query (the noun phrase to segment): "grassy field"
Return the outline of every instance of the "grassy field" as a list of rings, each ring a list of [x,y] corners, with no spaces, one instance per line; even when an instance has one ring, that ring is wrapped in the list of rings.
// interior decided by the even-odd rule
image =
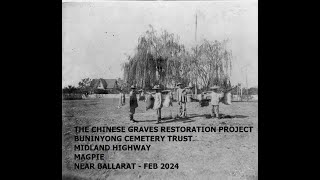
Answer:
[[[174,102],[174,108],[162,108],[162,116],[166,121],[157,125],[156,111],[152,110],[145,111],[145,102],[139,102],[139,106],[136,110],[135,119],[140,123],[133,123],[129,121],[128,108],[128,104],[118,109],[118,99],[109,99],[76,100],[63,100],[62,119],[63,126],[62,129],[62,169],[63,179],[108,179],[112,180],[121,179],[139,179],[143,180],[156,179],[179,179],[183,180],[204,179],[258,179],[258,102],[234,102],[231,106],[220,104],[220,113],[232,117],[221,119],[211,119],[209,116],[211,111],[210,107],[199,107],[197,102],[187,103],[187,113],[190,118],[184,119],[169,119],[171,115],[175,116],[178,112],[178,104]],[[253,126],[252,132],[242,133],[172,133],[172,135],[192,135],[194,139],[190,142],[130,142],[130,144],[148,144],[152,145],[149,151],[108,151],[104,152],[107,162],[134,162],[138,163],[149,162],[179,162],[179,170],[164,170],[160,169],[152,170],[137,169],[133,170],[74,170],[73,162],[74,156],[73,148],[74,142],[74,126],[181,126],[223,126]],[[161,135],[161,133],[130,133],[130,135]],[[124,144],[127,142],[110,142],[110,144]],[[124,135],[115,133],[111,135]]]

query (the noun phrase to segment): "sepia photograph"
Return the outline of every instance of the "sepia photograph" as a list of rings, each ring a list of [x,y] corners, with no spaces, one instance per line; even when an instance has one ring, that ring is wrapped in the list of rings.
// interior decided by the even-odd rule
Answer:
[[[82,1],[64,0],[62,6],[62,180],[148,180],[152,179],[163,180],[234,180],[258,180],[258,0],[203,1]]]

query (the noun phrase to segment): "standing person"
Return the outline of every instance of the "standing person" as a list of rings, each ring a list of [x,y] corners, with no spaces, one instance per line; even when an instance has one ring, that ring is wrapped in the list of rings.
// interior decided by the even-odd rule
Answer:
[[[187,101],[188,103],[190,101],[191,103],[191,98],[193,93],[192,90],[193,87],[190,85],[185,88],[186,89],[185,93],[186,91]]]
[[[170,106],[173,107],[173,102],[172,104],[173,100],[173,94],[171,90],[168,94],[170,100],[169,101],[169,108]],[[172,117],[172,108],[170,108],[170,120]]]
[[[154,90],[156,90],[154,105],[153,109],[157,110],[157,118],[159,124],[161,121],[161,116],[162,100],[162,95],[160,90],[161,90],[160,86],[159,85],[155,85],[153,89]]]
[[[135,108],[139,107],[138,106],[137,96],[135,91],[136,87],[133,85],[131,86],[130,97],[130,104],[129,102],[130,108],[130,121],[136,122],[138,121],[134,120],[133,116],[135,113]]]
[[[186,89],[182,89],[182,85],[183,85],[182,83],[178,83],[177,86],[178,86],[177,93],[177,99],[179,106],[179,114],[180,118],[186,118],[186,101],[187,103]]]
[[[172,101],[173,103],[173,94],[171,90],[170,91],[168,94],[170,101],[169,102],[169,106],[173,106]]]
[[[212,118],[216,118],[215,117],[219,119],[219,103],[221,99],[224,96],[223,93],[218,93],[219,86],[214,86],[210,88],[214,91],[211,94],[211,103],[212,107],[211,116]]]
[[[142,90],[140,90],[142,89],[138,90],[137,96],[137,100],[140,101],[141,93]]]
[[[119,108],[125,104],[125,95],[122,89],[120,89],[120,93],[119,96],[120,94],[119,100],[119,104],[118,108]]]
[[[141,89],[137,92],[139,92],[138,97],[138,101],[144,101],[145,100],[144,93],[143,89]]]
[[[144,91],[145,90],[141,89],[141,94],[140,98],[141,96],[141,101],[145,101],[145,96]],[[140,99],[139,98],[139,100],[140,100]]]

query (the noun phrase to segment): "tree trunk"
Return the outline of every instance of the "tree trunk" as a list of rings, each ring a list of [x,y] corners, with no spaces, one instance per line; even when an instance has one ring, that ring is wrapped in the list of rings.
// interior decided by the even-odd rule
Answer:
[[[195,95],[197,98],[197,80],[196,78],[195,89]]]

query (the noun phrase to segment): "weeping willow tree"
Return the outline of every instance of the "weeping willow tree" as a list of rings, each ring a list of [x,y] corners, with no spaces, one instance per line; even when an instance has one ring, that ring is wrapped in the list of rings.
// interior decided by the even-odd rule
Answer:
[[[157,33],[152,26],[149,27],[151,28],[138,38],[138,44],[135,50],[133,57],[128,57],[128,62],[123,64],[124,78],[127,84],[135,85],[139,87],[148,89],[155,85],[155,84],[159,84],[165,87],[174,85],[178,81],[182,79],[181,77],[180,68],[182,59],[182,55],[185,53],[185,49],[183,45],[179,43],[179,37],[171,33],[169,33],[165,30],[158,34]]]
[[[206,89],[213,85],[219,85],[226,88],[230,79],[232,52],[227,48],[228,40],[218,41],[213,41],[203,40],[202,44],[199,46],[191,48],[191,51],[187,51],[183,45],[179,43],[179,37],[164,30],[158,34],[150,24],[150,29],[140,36],[138,40],[138,44],[132,57],[128,55],[128,61],[123,64],[124,79],[127,85],[135,85],[140,88],[149,89],[154,85],[159,84],[165,88],[169,86],[174,86],[177,82],[181,82],[185,84],[197,84],[197,83]]]

